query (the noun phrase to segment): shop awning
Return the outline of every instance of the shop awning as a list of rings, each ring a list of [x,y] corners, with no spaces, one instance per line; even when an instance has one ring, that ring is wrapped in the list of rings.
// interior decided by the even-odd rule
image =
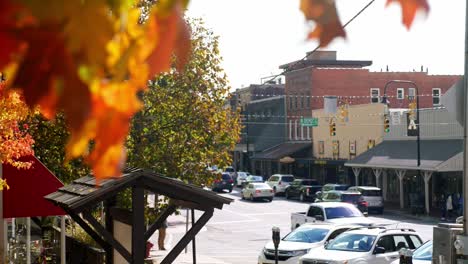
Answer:
[[[34,156],[28,156],[18,159],[21,161],[33,161],[31,169],[19,169],[7,164],[3,164],[3,177],[11,189],[3,189],[3,217],[7,218],[28,217],[65,215],[66,213],[61,208],[46,200],[44,196],[56,191],[64,185]]]
[[[387,168],[417,170],[417,141],[413,140],[390,140],[383,142],[346,163],[345,166],[352,167]],[[459,154],[463,149],[463,141],[454,139],[452,140],[421,140],[420,145],[420,156],[421,164],[419,168],[420,170],[438,171],[439,166],[453,157]]]
[[[262,152],[256,154],[250,159],[259,160],[279,160],[286,157],[300,158],[304,158],[311,157],[310,152],[312,146],[311,142],[286,142],[265,150]]]

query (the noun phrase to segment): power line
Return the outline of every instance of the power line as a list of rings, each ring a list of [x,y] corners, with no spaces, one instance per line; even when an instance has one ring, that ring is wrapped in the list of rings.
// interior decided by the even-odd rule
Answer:
[[[365,6],[341,27],[344,29],[345,28],[360,15],[372,4],[376,1],[374,0],[372,0]],[[320,45],[316,45],[318,46],[312,50],[313,51],[307,53],[304,57],[288,66],[288,68],[291,68],[304,61],[308,56],[316,51],[320,48]],[[275,79],[279,77],[281,75],[283,75],[288,72],[292,70],[289,69],[285,69],[284,71],[276,75],[273,75],[273,77],[267,81],[265,82],[270,82]]]

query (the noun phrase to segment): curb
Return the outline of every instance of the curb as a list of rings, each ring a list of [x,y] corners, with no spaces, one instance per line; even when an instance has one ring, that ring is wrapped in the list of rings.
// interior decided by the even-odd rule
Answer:
[[[437,223],[441,221],[438,218],[430,216],[417,216],[406,213],[396,210],[385,210],[385,211],[387,214],[396,216],[400,216],[416,221],[420,221],[432,223]]]

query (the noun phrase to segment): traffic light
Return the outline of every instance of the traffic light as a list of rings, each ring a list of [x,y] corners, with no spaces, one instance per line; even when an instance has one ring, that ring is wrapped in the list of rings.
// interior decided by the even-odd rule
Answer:
[[[384,115],[384,132],[386,133],[390,132],[390,127],[388,115]]]
[[[330,136],[336,136],[336,123],[333,121],[331,121],[330,124]]]

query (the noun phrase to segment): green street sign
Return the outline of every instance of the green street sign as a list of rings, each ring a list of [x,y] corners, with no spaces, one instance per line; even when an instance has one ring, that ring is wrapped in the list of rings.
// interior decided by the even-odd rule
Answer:
[[[318,118],[301,118],[300,120],[300,124],[301,126],[310,127],[317,127],[318,125]]]

